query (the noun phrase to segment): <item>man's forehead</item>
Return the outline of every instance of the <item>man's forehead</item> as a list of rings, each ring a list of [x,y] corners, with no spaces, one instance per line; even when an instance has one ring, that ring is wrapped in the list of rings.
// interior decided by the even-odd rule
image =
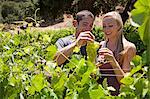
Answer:
[[[90,16],[83,16],[82,19],[84,21],[95,20]]]

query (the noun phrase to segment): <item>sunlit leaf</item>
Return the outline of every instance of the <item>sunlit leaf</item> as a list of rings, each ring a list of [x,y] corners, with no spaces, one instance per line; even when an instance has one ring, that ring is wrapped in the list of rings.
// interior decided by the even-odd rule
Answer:
[[[124,77],[123,80],[122,78],[120,82],[126,85],[129,85],[133,84],[134,80],[134,78],[130,77]]]
[[[9,80],[9,84],[12,86],[15,86],[16,82],[16,81],[15,77],[11,77]]]
[[[131,11],[133,19],[133,21],[141,25],[142,25],[143,21],[144,23],[145,16],[149,16],[150,12],[149,14],[150,10],[150,0],[145,0],[143,3],[143,0],[137,0],[137,1],[134,6],[135,6],[136,9],[135,9]]]
[[[44,86],[44,81],[43,74],[39,74],[37,75],[36,75],[32,77],[32,82],[31,83],[33,87],[34,85],[34,89],[38,92],[39,92],[43,89],[45,85]]]
[[[138,30],[140,34],[139,34],[141,38],[141,40],[145,43],[143,44],[147,45],[147,59],[146,57],[147,64],[150,64],[150,38],[149,40],[150,36],[150,27],[149,29],[150,25],[150,0],[143,0],[145,1],[141,0],[137,0],[137,2],[135,4],[135,9],[131,11],[133,19],[135,22],[140,24],[140,28],[139,26]]]
[[[104,98],[105,95],[104,90],[100,84],[98,87],[98,89],[94,89],[89,91],[90,97],[92,99],[99,99]]]
[[[80,48],[76,46],[73,51],[73,52],[78,53],[80,50]]]
[[[62,74],[61,77],[60,77],[58,82],[56,84],[55,82],[54,89],[58,91],[63,89],[65,83],[67,79],[67,78],[66,74]]]
[[[35,87],[31,86],[28,88],[28,92],[30,95],[34,95],[36,90]]]
[[[142,63],[142,57],[138,55],[137,55],[132,59],[132,63],[133,62],[135,66],[143,64]]]
[[[27,46],[23,48],[24,52],[28,54],[32,52],[34,48],[34,47],[31,46]]]
[[[49,35],[45,34],[44,36],[43,34],[43,41],[46,42],[50,42],[50,38]]]
[[[49,59],[53,59],[55,54],[57,51],[57,49],[55,45],[51,45],[49,46],[45,49],[49,52],[47,52],[48,56]]]
[[[93,71],[95,67],[95,65],[89,61],[87,63],[88,69],[87,70],[82,76],[81,85],[83,86],[86,82],[87,84],[90,76],[90,75]]]
[[[139,65],[135,67],[130,71],[129,75],[132,76],[132,75],[142,69],[140,68],[143,66]]]

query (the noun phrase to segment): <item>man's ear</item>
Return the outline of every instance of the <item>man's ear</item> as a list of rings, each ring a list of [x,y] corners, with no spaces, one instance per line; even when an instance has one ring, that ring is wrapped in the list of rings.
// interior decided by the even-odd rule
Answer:
[[[77,20],[73,20],[73,26],[76,27],[77,27],[77,23],[78,24]]]

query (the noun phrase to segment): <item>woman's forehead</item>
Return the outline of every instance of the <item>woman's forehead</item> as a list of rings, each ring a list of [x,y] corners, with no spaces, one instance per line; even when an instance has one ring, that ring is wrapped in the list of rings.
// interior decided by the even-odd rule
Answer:
[[[109,23],[113,23],[117,21],[112,17],[106,17],[104,18],[103,19],[103,23],[107,23],[105,22]]]

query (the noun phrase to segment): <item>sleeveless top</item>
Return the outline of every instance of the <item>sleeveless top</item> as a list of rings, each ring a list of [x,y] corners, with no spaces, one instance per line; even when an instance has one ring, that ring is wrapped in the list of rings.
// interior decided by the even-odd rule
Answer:
[[[119,94],[120,84],[117,79],[116,76],[120,76],[115,74],[113,69],[111,65],[112,64],[106,63],[99,67],[101,69],[99,70],[102,75],[101,76],[98,80],[98,83],[102,84],[102,83],[105,78],[107,78],[107,82],[108,86],[111,86],[115,88],[117,90],[115,91],[111,91],[111,95],[115,95],[114,96]],[[116,57],[117,59],[116,58],[117,61],[121,67],[122,68],[123,59],[123,55],[120,54],[116,56],[114,52],[115,59]],[[103,41],[101,48],[106,48],[107,46],[107,42],[105,41]]]

